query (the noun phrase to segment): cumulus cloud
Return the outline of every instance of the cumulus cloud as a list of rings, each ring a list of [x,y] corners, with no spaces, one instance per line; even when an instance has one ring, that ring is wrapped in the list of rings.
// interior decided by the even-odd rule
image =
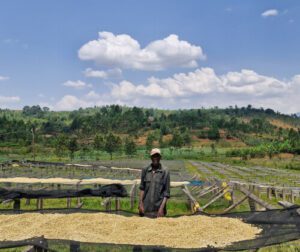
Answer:
[[[109,32],[99,32],[99,38],[88,42],[81,47],[78,52],[78,55],[81,60],[90,60],[96,62],[97,64],[109,67],[115,67],[125,69],[152,70],[162,70],[173,67],[197,67],[197,60],[204,60],[206,57],[203,52],[201,47],[193,45],[186,41],[180,40],[178,36],[174,34],[172,34],[161,40],[157,40],[149,43],[146,47],[142,48],[137,40],[126,34],[115,35]]]
[[[113,87],[111,94],[116,97],[128,100],[136,96],[142,96],[166,98],[187,97],[215,92],[220,93],[245,94],[256,96],[273,95],[285,91],[289,85],[272,77],[260,75],[253,71],[244,69],[239,72],[230,72],[225,75],[218,76],[212,68],[200,68],[202,69],[197,69],[193,72],[176,74],[169,78],[161,79],[155,78],[153,77],[148,80],[148,84],[144,85],[135,85],[127,81],[123,81]]]
[[[10,79],[9,77],[5,76],[0,76],[0,81],[4,81]]]
[[[72,110],[77,109],[81,107],[88,107],[93,105],[93,104],[84,100],[80,99],[75,96],[71,95],[65,95],[60,101],[59,100],[55,106],[55,109],[60,110],[66,111],[67,110]]]
[[[79,80],[75,81],[73,81],[69,80],[65,82],[64,81],[63,86],[70,87],[76,89],[81,89],[90,88],[93,86],[90,84],[88,84],[84,82]]]
[[[20,101],[21,100],[20,97],[16,96],[0,96],[0,104],[15,103]]]
[[[87,94],[85,96],[86,99],[91,100],[97,100],[101,99],[101,95],[100,95],[93,90],[91,91]]]
[[[250,103],[256,106],[270,107],[288,113],[300,111],[300,105],[297,101],[300,94],[300,75],[296,75],[288,81],[283,81],[269,76],[261,75],[251,70],[243,69],[239,72],[230,72],[218,76],[212,68],[201,68],[189,73],[182,73],[173,75],[172,77],[163,79],[153,78],[148,79],[147,84],[135,84],[128,81],[124,81],[114,85],[111,91],[111,95],[114,100],[122,101],[127,104],[144,106],[156,104],[159,108],[161,106],[169,108],[212,106],[227,106],[234,105],[245,106]]]
[[[277,16],[279,13],[277,9],[270,9],[265,11],[260,15],[263,17]]]
[[[76,97],[71,95],[66,95],[54,106],[56,110],[70,110],[85,107],[100,106],[110,104],[118,104],[132,106],[154,107],[167,109],[186,108],[213,107],[216,106],[223,107],[227,107],[231,105],[244,106],[251,104],[255,107],[271,108],[286,113],[294,113],[300,111],[300,104],[298,100],[300,96],[300,75],[296,75],[288,80],[280,80],[274,77],[259,74],[252,70],[246,69],[239,71],[234,71],[223,74],[218,74],[211,68],[202,68],[186,73],[179,73],[167,78],[160,78],[150,77],[145,84],[139,84],[124,80],[113,85],[110,90],[103,93],[98,93],[93,90],[80,97]]]
[[[111,69],[105,70],[107,71],[101,70],[103,71],[96,70],[90,69],[92,68],[88,68],[84,71],[84,75],[87,77],[90,77],[103,79],[116,78],[121,78],[122,74],[122,70],[118,68]]]
[[[282,81],[276,79],[276,78],[260,75],[253,71],[244,69],[239,72],[230,72],[225,75],[221,76],[222,81],[222,85],[221,85],[219,90],[225,92],[241,94],[247,94],[255,96],[270,95],[278,94],[287,90],[289,85],[289,84],[285,83]]]
[[[61,98],[52,108],[55,110],[61,110],[65,111],[74,110],[79,108],[83,108],[97,106],[101,106],[111,104],[125,104],[121,102],[123,101],[113,100],[110,94],[99,94],[94,91],[91,91],[85,95],[81,96],[83,97],[79,97],[72,95],[66,95]]]

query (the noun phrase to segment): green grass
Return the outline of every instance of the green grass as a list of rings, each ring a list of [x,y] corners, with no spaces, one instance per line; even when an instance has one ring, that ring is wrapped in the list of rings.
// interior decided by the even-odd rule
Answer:
[[[300,240],[295,240],[297,241],[294,241],[273,246],[269,246],[264,248],[259,249],[258,252],[300,252]]]

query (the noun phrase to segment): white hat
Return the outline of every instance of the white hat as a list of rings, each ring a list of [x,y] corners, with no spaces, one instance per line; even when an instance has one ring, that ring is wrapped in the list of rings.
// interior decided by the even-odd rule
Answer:
[[[150,155],[151,156],[152,156],[156,154],[162,155],[161,154],[161,153],[160,149],[156,148],[155,148],[151,150]]]

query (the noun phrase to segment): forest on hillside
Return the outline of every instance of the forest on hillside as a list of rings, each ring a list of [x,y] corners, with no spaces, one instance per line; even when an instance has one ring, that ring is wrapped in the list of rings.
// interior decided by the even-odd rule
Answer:
[[[48,148],[59,156],[68,151],[71,157],[78,151],[87,151],[92,150],[108,152],[112,158],[113,152],[123,152],[128,155],[135,155],[138,148],[150,149],[154,146],[165,148],[189,148],[197,146],[197,142],[208,139],[213,153],[215,143],[222,141],[226,147],[236,147],[230,143],[237,141],[243,144],[243,148],[227,148],[226,156],[249,158],[260,157],[267,155],[271,157],[279,153],[285,153],[300,154],[300,119],[295,115],[284,115],[271,109],[255,108],[250,105],[240,108],[236,106],[223,109],[217,107],[208,109],[166,110],[150,109],[135,107],[125,107],[117,105],[80,109],[68,112],[55,112],[46,107],[37,106],[26,106],[20,111],[6,110],[0,110],[0,151],[5,152],[5,148],[23,148],[23,151],[32,152],[33,143],[40,148]]]

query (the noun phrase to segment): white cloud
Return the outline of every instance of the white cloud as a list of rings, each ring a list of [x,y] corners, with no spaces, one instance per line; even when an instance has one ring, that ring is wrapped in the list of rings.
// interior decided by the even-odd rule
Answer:
[[[300,103],[298,102],[300,95],[300,75],[296,75],[288,80],[280,80],[271,76],[267,76],[259,74],[252,70],[244,69],[240,71],[226,73],[221,75],[216,73],[212,68],[202,68],[188,73],[179,73],[167,78],[157,78],[153,77],[149,78],[145,84],[138,84],[125,80],[113,85],[110,91],[103,93],[97,93],[93,90],[80,97],[69,95],[64,96],[54,107],[55,110],[70,110],[85,107],[100,106],[110,104],[163,108],[169,109],[184,108],[212,107],[216,106],[223,107],[227,107],[231,105],[244,106],[251,104],[255,107],[271,108],[286,113],[294,113],[300,111]]]
[[[90,41],[82,46],[78,51],[78,55],[81,60],[91,60],[101,65],[108,67],[112,67],[126,69],[151,70],[161,70],[173,67],[197,67],[197,60],[204,60],[206,57],[203,52],[201,47],[193,45],[186,41],[180,40],[177,35],[172,34],[161,40],[157,40],[150,43],[145,48],[141,48],[139,42],[127,34],[115,35],[109,32],[99,32],[99,39]]]
[[[153,77],[149,79],[147,85],[135,85],[127,81],[123,81],[112,88],[112,96],[125,99],[130,99],[138,95],[147,97],[173,98],[182,97],[188,97],[198,95],[206,94],[214,92],[221,93],[243,94],[257,96],[261,96],[266,95],[271,96],[285,91],[289,88],[289,84],[276,79],[276,78],[260,75],[251,70],[242,69],[241,72],[229,72],[224,75],[218,76],[212,68],[200,68],[202,69],[197,69],[193,72],[176,74],[169,78],[161,79],[155,78]]]
[[[0,96],[0,104],[13,103],[15,103],[20,101],[20,97],[16,96]]]
[[[222,81],[222,85],[220,88],[223,92],[236,93],[240,93],[247,94],[255,96],[268,95],[272,95],[277,94],[283,92],[288,88],[288,84],[271,77],[260,75],[253,71],[244,69],[239,72],[230,72],[225,75],[221,76]]]
[[[3,81],[11,79],[10,78],[6,76],[0,76],[0,81]]]
[[[270,107],[286,113],[290,113],[300,111],[300,104],[297,102],[300,95],[300,75],[295,76],[289,81],[282,81],[272,77],[261,75],[251,70],[244,69],[239,72],[229,72],[223,75],[217,75],[212,68],[202,68],[186,74],[184,73],[177,74],[167,79],[150,78],[145,86],[140,84],[136,85],[126,80],[114,85],[111,91],[112,100],[122,101],[129,105],[149,106],[150,105],[158,107],[172,108],[189,107],[198,107],[205,106],[209,107],[216,106],[227,106],[234,105],[245,106],[248,104],[252,104],[257,107],[261,106],[266,107]]]
[[[69,81],[64,82],[63,85],[64,86],[73,88],[78,89],[92,88],[92,85],[79,80],[75,81],[67,80]]]
[[[90,69],[92,68],[88,68],[84,71],[84,75],[87,77],[90,77],[103,79],[116,78],[121,78],[122,74],[122,70],[118,68],[111,69],[105,70],[107,71],[101,70],[103,71],[96,70]]]
[[[277,9],[270,9],[265,11],[260,15],[263,17],[277,16],[279,13]]]
[[[97,94],[96,92],[92,90],[93,91],[91,91],[87,94],[85,96],[86,99],[92,100],[96,100],[101,99],[101,95]]]
[[[111,104],[125,104],[121,102],[123,101],[113,100],[110,94],[99,94],[94,91],[90,91],[89,93],[81,97],[77,97],[72,95],[66,95],[59,100],[55,105],[51,107],[55,110],[61,110],[65,111],[70,110],[74,110],[82,107],[83,108],[97,106],[101,106]]]
[[[72,110],[77,109],[81,107],[88,107],[94,105],[91,103],[78,98],[75,96],[69,95],[65,95],[61,100],[57,102],[55,106],[54,106],[56,110],[64,110],[62,111],[68,110]]]

